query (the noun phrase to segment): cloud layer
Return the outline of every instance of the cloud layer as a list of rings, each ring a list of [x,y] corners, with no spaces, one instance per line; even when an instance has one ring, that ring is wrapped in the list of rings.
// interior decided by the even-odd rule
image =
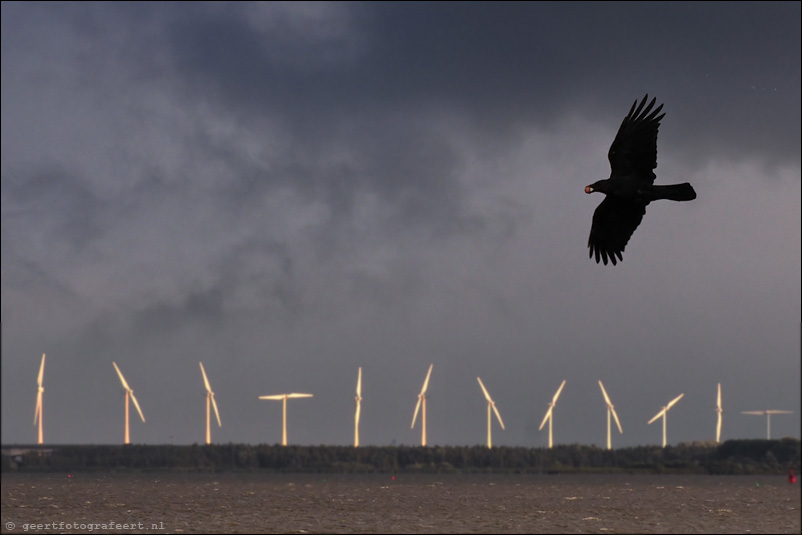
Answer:
[[[33,410],[39,358],[46,351],[45,441],[115,443],[122,439],[122,392],[110,362],[120,365],[149,419],[132,430],[134,442],[189,443],[203,441],[203,386],[197,363],[203,361],[220,405],[223,428],[213,432],[214,441],[273,442],[280,440],[280,408],[256,397],[287,391],[313,392],[315,399],[290,402],[290,441],[308,444],[349,444],[357,366],[363,366],[363,444],[416,443],[420,431],[408,429],[427,366],[434,362],[429,401],[429,444],[475,444],[485,440],[484,400],[475,378],[481,375],[509,429],[494,433],[495,444],[543,446],[547,437],[536,429],[560,381],[568,381],[554,415],[556,441],[604,444],[606,415],[597,380],[603,379],[626,431],[616,445],[659,443],[661,429],[645,424],[670,398],[686,393],[669,418],[669,442],[712,439],[716,383],[723,383],[726,438],[762,437],[765,423],[738,411],[771,408],[800,411],[800,6],[795,3],[631,4],[408,3],[304,4],[29,4],[2,3],[2,182],[3,442],[32,441],[26,398]],[[666,105],[658,143],[657,183],[692,182],[700,197],[692,203],[654,203],[615,269],[587,260],[586,239],[599,197],[582,194],[584,185],[609,175],[606,151],[631,103],[648,92]],[[773,421],[776,434],[800,436],[799,418]]]

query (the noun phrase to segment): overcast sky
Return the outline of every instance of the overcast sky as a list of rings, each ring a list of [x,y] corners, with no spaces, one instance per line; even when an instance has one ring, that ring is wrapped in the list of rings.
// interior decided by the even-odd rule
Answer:
[[[198,362],[205,363],[224,425],[212,430],[213,442],[276,443],[281,441],[281,404],[257,396],[290,392],[315,394],[288,404],[290,443],[351,445],[357,368],[363,367],[362,445],[420,444],[420,422],[409,428],[428,365],[434,364],[427,399],[428,445],[476,445],[486,441],[486,404],[475,377],[480,376],[504,417],[505,431],[494,422],[493,445],[543,447],[549,435],[537,429],[560,382],[567,381],[553,414],[555,443],[606,444],[606,409],[597,380],[603,380],[625,431],[612,437],[614,446],[661,444],[663,426],[646,422],[679,393],[685,396],[668,414],[668,443],[715,439],[716,384],[723,384],[723,439],[766,437],[766,417],[739,414],[744,410],[785,409],[796,413],[771,418],[772,437],[800,436],[800,122],[800,3],[327,3],[2,3],[2,443],[35,443],[36,375],[45,352],[44,433],[46,443],[123,443],[124,393],[111,362],[119,364],[148,421],[131,420],[131,442],[189,444],[205,441],[205,392]],[[583,193],[584,186],[610,175],[607,150],[632,103],[647,93],[663,104],[656,184],[691,182],[699,197],[690,203],[653,202],[616,267],[588,259],[587,240],[593,212],[604,195]]]

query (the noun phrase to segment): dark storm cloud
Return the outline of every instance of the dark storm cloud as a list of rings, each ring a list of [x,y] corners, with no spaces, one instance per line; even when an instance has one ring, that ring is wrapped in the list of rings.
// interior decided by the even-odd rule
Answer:
[[[383,3],[338,5],[334,17],[349,31],[332,35],[292,35],[308,28],[275,22],[264,28],[246,21],[253,13],[246,8],[198,10],[182,17],[174,13],[165,33],[166,54],[179,75],[180,90],[191,99],[210,103],[246,121],[264,120],[291,149],[280,154],[270,172],[253,169],[242,182],[232,182],[232,191],[288,185],[325,202],[341,217],[348,217],[359,192],[377,192],[391,210],[398,210],[401,225],[423,221],[432,228],[477,218],[463,211],[456,174],[462,162],[443,135],[408,117],[461,115],[489,138],[519,136],[523,127],[546,126],[568,113],[578,113],[616,124],[631,101],[645,91],[687,105],[669,107],[672,141],[692,159],[760,157],[770,165],[798,162],[799,123],[788,119],[799,114],[799,65],[793,52],[799,45],[799,28],[793,21],[794,6],[781,4],[726,7],[716,4],[669,6],[630,3],[577,5]],[[345,147],[355,155],[347,161],[334,162],[321,156]],[[694,129],[692,142],[677,133]],[[609,106],[617,111],[599,117]],[[682,85],[675,82],[679,72],[684,78]]]
[[[646,3],[554,4],[532,3],[411,3],[339,4],[351,34],[334,43],[288,38],[245,24],[246,10],[231,9],[212,17],[188,17],[170,26],[168,44],[172,60],[188,85],[185,89],[197,98],[222,99],[225,107],[249,115],[257,110],[278,121],[289,136],[301,129],[304,140],[331,133],[338,122],[379,110],[385,114],[412,109],[466,113],[492,134],[520,123],[546,122],[573,111],[592,114],[615,101],[620,109],[645,92],[690,103],[682,115],[706,137],[711,149],[770,155],[783,160],[796,159],[800,139],[798,123],[787,119],[800,113],[799,84],[800,68],[795,51],[800,43],[799,6],[792,3],[700,3],[672,5]],[[746,122],[774,134],[760,139],[736,125]],[[719,113],[726,97],[728,114]]]
[[[5,230],[16,235],[16,239],[28,238],[34,247],[40,242],[54,242],[62,247],[78,251],[85,251],[92,240],[102,234],[103,219],[107,216],[103,208],[103,203],[94,192],[72,174],[72,170],[51,169],[29,173],[21,172],[24,176],[24,180],[14,176],[15,171],[11,170],[5,175],[9,183],[4,192],[12,201],[4,215]],[[43,236],[32,236],[26,225],[30,216],[51,223],[49,228],[41,228],[47,234]],[[52,218],[53,212],[62,216],[56,225]]]
[[[519,135],[523,127],[544,127],[568,113],[584,114],[595,120],[618,121],[631,101],[647,90],[667,102],[681,100],[687,105],[668,107],[672,129],[662,133],[696,158],[760,155],[773,163],[797,160],[800,141],[799,114],[799,65],[793,52],[800,43],[793,3],[652,5],[648,3],[566,4],[464,3],[428,3],[334,4],[323,10],[323,22],[301,16],[283,6],[271,7],[261,23],[253,4],[145,5],[66,8],[49,4],[37,11],[53,10],[77,31],[72,57],[86,72],[76,83],[87,92],[102,91],[101,101],[117,93],[124,101],[140,102],[130,83],[152,88],[157,78],[185,96],[187,107],[212,106],[214,113],[228,116],[254,137],[268,129],[276,138],[263,141],[272,158],[269,170],[261,162],[244,159],[238,140],[195,139],[204,155],[218,158],[234,171],[225,186],[235,203],[282,185],[296,188],[310,198],[320,198],[346,217],[359,191],[377,192],[409,222],[431,217],[435,226],[464,216],[455,176],[461,160],[447,139],[416,118],[460,115],[489,138]],[[3,59],[14,63],[17,28],[9,28]],[[697,132],[692,144],[676,133],[693,128]],[[325,156],[346,150],[352,157],[335,162]],[[111,41],[111,46],[94,45],[98,40]],[[726,107],[717,95],[727,93]],[[52,51],[69,59],[70,52]],[[683,84],[672,79],[682,72]],[[748,122],[752,129],[735,127]]]

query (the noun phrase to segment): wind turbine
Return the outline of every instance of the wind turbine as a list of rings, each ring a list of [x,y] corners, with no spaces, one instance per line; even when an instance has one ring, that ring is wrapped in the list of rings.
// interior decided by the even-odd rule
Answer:
[[[492,418],[491,415],[491,407],[493,412],[494,411],[502,429],[505,429],[505,427],[498,410],[484,385],[479,377],[476,377],[487,401],[487,445],[488,449],[492,448],[491,427]]]
[[[420,393],[418,396],[418,401],[415,409],[411,426],[413,429],[419,410],[422,406],[422,433],[421,446],[426,446],[426,399],[425,395],[432,370],[434,364],[431,364],[428,371]]]
[[[361,385],[362,369],[360,366],[358,369],[358,378],[356,387],[355,406],[355,424],[354,447],[359,447],[359,424],[361,409],[361,403],[362,399],[361,394]]]
[[[287,399],[292,398],[306,398],[313,397],[313,394],[299,393],[290,393],[286,394],[259,396],[259,399],[268,400],[283,400],[283,420],[282,445],[287,447]]]
[[[605,400],[607,407],[607,448],[608,450],[612,449],[611,444],[611,414],[614,418],[621,435],[623,433],[621,425],[618,417],[611,402],[609,397],[606,392],[600,379],[599,384]]]
[[[144,424],[145,418],[137,401],[134,395],[134,391],[129,386],[115,362],[113,362],[114,367],[117,372],[123,387],[125,390],[125,429],[124,444],[130,444],[129,423],[129,398],[132,400]]]
[[[556,405],[557,400],[566,382],[564,379],[554,396],[551,402],[549,403],[547,412],[539,428],[541,431],[547,421],[549,422],[549,448],[551,449],[553,445],[552,433],[553,409]]]
[[[206,444],[211,444],[210,419],[210,405],[213,407],[219,427],[221,427],[221,422],[217,405],[214,398],[214,393],[212,390],[203,366],[202,362],[199,362],[200,368],[203,376],[205,387],[207,392],[206,397]]]
[[[721,391],[721,383],[718,383],[717,404],[716,409],[717,415],[716,438],[716,443],[720,443],[720,439],[722,424],[722,416],[723,408],[722,410]]]
[[[43,353],[37,380],[38,389],[34,420],[34,425],[38,425],[38,444],[43,444],[43,425],[42,421],[43,399],[43,394],[44,390],[43,385],[43,378],[45,363],[45,354]]]
[[[683,397],[684,392],[670,402],[659,411],[647,424],[651,424],[657,419],[662,416],[663,420],[663,447],[666,447],[666,417],[667,411]]]
[[[767,417],[767,439],[770,439],[770,419],[772,414],[792,414],[794,411],[778,410],[766,410],[764,411],[742,411],[742,414],[763,415],[765,414]]]

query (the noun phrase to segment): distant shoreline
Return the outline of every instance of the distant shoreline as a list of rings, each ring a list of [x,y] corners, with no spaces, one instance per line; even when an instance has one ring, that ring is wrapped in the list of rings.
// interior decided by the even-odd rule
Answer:
[[[709,442],[682,443],[675,446],[642,446],[608,450],[586,445],[558,445],[551,449],[543,448],[467,446],[360,446],[298,446],[230,444],[198,445],[2,445],[2,472],[119,471],[237,472],[250,471],[310,473],[521,473],[544,474],[569,473],[628,473],[723,474],[738,475],[761,474],[787,474],[790,469],[800,472],[800,440],[791,438],[772,440],[729,440],[719,445]]]

